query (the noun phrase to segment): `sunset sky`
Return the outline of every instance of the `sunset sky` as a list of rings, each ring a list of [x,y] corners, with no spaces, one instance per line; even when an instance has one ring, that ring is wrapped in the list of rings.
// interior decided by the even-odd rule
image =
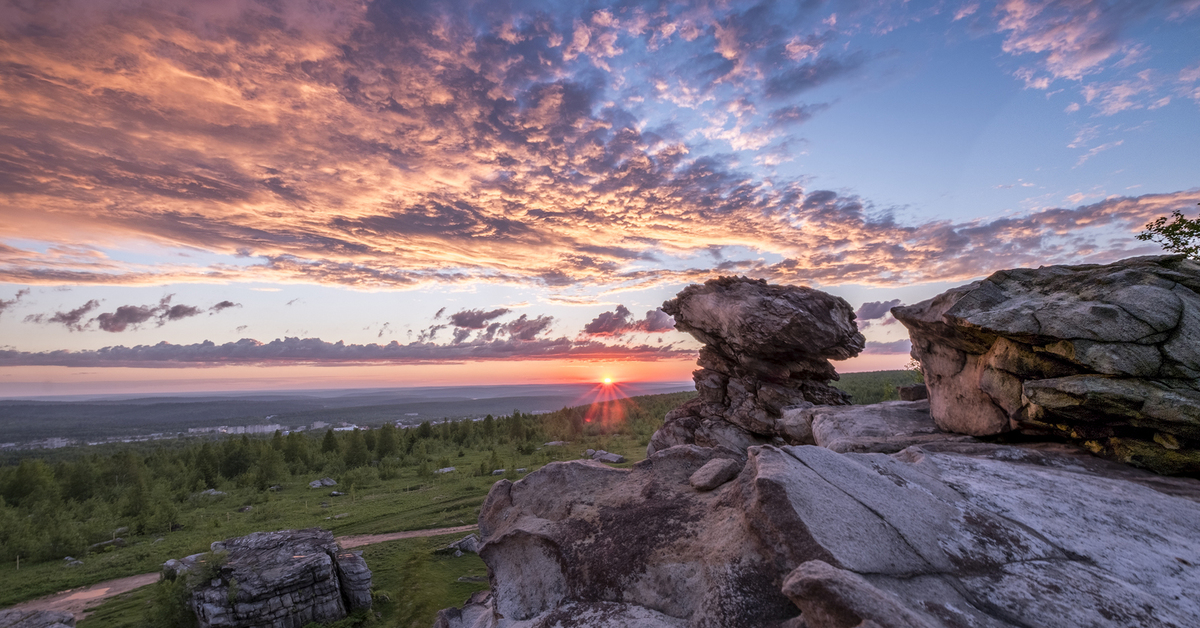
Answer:
[[[425,2],[306,0],[0,0],[0,396],[179,391],[690,379],[697,345],[656,308],[687,284],[728,273],[816,287],[844,297],[858,312],[868,343],[864,356],[837,365],[843,371],[898,368],[908,361],[907,333],[884,312],[1004,268],[1113,260],[1160,250],[1133,238],[1149,220],[1177,209],[1195,217],[1200,186],[1200,0],[649,2]]]

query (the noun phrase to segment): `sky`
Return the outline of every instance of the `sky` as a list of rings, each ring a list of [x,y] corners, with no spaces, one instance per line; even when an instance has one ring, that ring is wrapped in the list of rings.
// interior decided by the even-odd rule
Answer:
[[[657,308],[686,285],[727,274],[824,289],[849,301],[868,340],[863,356],[835,364],[841,372],[901,368],[909,361],[907,333],[887,312],[1005,268],[1111,261],[1161,250],[1134,237],[1148,221],[1176,210],[1195,217],[1200,195],[1200,0],[1023,0],[712,2],[432,2],[300,0],[0,0],[0,396],[184,391],[618,381],[688,381],[698,345]]]

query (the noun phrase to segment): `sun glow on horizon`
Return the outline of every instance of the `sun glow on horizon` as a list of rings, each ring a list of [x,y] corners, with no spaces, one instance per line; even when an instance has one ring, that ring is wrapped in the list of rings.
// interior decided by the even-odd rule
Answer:
[[[604,377],[602,381],[604,385],[610,385],[614,382],[613,381],[611,377]]]

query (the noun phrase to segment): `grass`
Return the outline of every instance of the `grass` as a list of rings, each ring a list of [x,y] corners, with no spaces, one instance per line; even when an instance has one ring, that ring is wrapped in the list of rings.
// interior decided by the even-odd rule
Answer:
[[[474,476],[471,472],[490,456],[490,451],[465,451],[451,461],[460,471],[420,478],[414,469],[404,468],[396,479],[367,481],[365,486],[348,486],[343,483],[331,489],[309,489],[306,482],[317,478],[295,477],[279,492],[260,492],[253,489],[223,488],[229,495],[212,501],[197,501],[183,516],[183,531],[127,538],[128,546],[85,556],[83,566],[67,567],[61,560],[21,566],[19,572],[12,563],[0,567],[0,607],[74,588],[121,577],[157,571],[166,560],[206,551],[212,542],[259,531],[320,527],[331,530],[337,536],[381,533],[475,524],[479,508],[498,476]],[[624,455],[628,461],[615,467],[628,467],[645,457],[644,438],[624,435],[605,435],[583,438],[565,447],[544,447],[522,456],[513,445],[496,449],[509,470],[506,477],[516,480],[515,468],[525,468],[530,472],[553,460],[579,459],[586,448],[603,449]],[[84,625],[89,627],[136,626],[152,586],[105,601]],[[431,596],[441,607],[461,604],[479,585],[454,582]],[[393,560],[378,553],[393,543],[367,547],[364,553],[373,572],[377,572],[377,587],[387,583]],[[433,573],[472,575],[462,566],[471,561],[448,562],[436,556],[428,564]],[[434,538],[407,540],[398,547],[425,547],[430,543],[449,541]],[[333,489],[352,493],[342,497],[329,497]],[[237,512],[245,505],[252,506],[248,513]],[[484,569],[480,560],[473,568]]]
[[[849,373],[841,374],[840,380],[832,382],[832,385],[850,394],[852,398],[852,403],[857,405],[878,403],[884,401],[898,400],[897,386],[916,384],[921,381],[919,373],[911,370],[892,370],[884,371]]]

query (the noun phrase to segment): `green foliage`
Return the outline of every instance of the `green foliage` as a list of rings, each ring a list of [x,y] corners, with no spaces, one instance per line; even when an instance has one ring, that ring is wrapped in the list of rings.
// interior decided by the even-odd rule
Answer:
[[[922,382],[923,377],[918,371],[908,370],[893,370],[842,374],[841,379],[832,383],[832,385],[850,394],[854,404],[870,404],[899,399],[895,388]]]
[[[332,429],[328,429],[322,441],[321,450],[322,453],[332,453],[337,454],[340,450],[340,445],[336,436]]]
[[[198,623],[190,604],[191,592],[186,579],[180,578],[173,580],[164,579],[152,586],[152,597],[143,612],[146,625],[151,627],[174,628],[194,628]]]
[[[348,468],[354,468],[364,466],[370,462],[370,453],[364,438],[363,432],[359,430],[351,430],[347,439],[347,445],[345,455],[345,463]]]
[[[460,525],[473,522],[492,483],[491,470],[505,467],[516,480],[515,468],[533,469],[555,460],[576,459],[584,448],[601,448],[624,455],[631,464],[645,456],[645,442],[668,410],[692,397],[691,393],[641,397],[535,415],[523,413],[480,421],[449,422],[408,429],[377,429],[376,454],[387,450],[392,439],[396,451],[375,464],[347,468],[344,451],[349,451],[354,432],[317,432],[255,438],[233,437],[215,441],[195,439],[37,453],[58,457],[53,465],[31,456],[0,468],[0,608],[31,598],[108,579],[156,571],[165,560],[202,552],[213,542],[258,531],[321,526],[343,535]],[[308,482],[326,475],[338,479],[339,489],[355,496],[330,498],[327,491],[308,489]],[[89,551],[89,546],[121,535],[127,546]],[[461,473],[434,475],[434,462],[459,468]],[[82,566],[65,567],[61,559],[68,555],[84,560]],[[569,446],[543,447],[550,440],[571,441]],[[228,494],[220,498],[200,493],[211,488]],[[262,490],[277,483],[284,488],[274,492]],[[237,511],[243,505],[254,505],[248,514]],[[21,570],[15,571],[16,557],[21,556]],[[331,502],[331,509],[320,508],[321,501]],[[344,511],[348,517],[329,518]],[[332,451],[323,451],[332,438]],[[512,439],[523,431],[525,440]]]
[[[1169,221],[1168,217],[1160,217],[1147,224],[1144,231],[1136,237],[1143,241],[1153,241],[1161,245],[1165,251],[1183,254],[1194,260],[1200,260],[1200,217],[1193,219],[1186,218],[1180,210],[1175,210],[1170,217],[1174,219]]]

